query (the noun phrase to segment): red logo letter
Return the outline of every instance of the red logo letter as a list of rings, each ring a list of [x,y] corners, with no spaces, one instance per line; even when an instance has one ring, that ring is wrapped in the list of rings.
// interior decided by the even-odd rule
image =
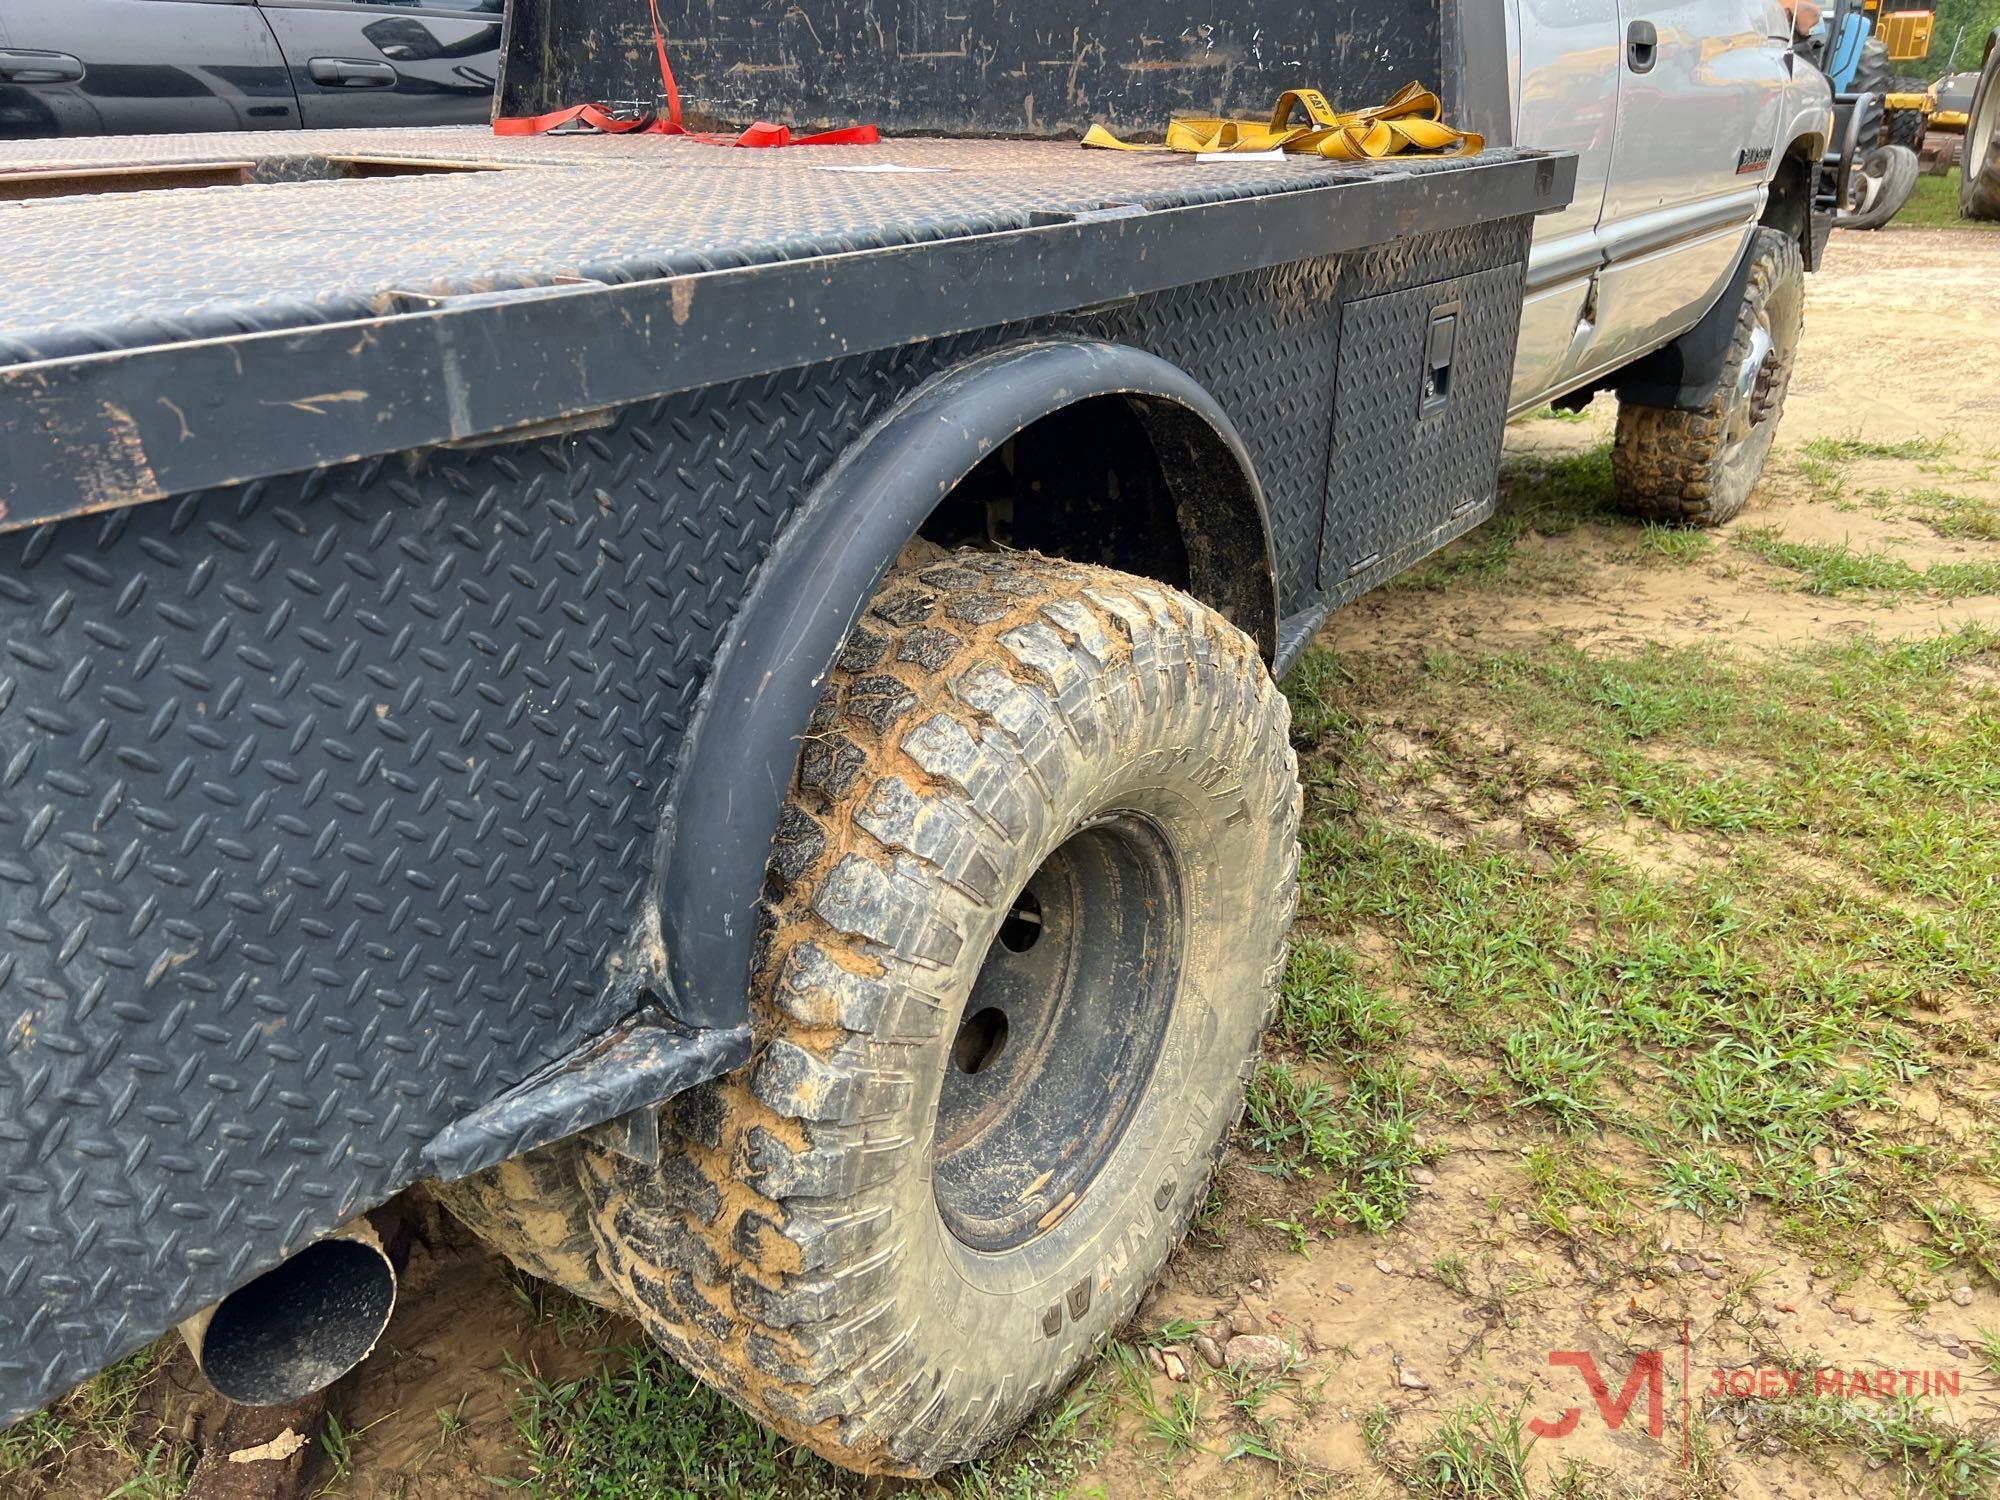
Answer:
[[[1643,1383],[1648,1396],[1648,1434],[1657,1439],[1664,1435],[1664,1367],[1661,1353],[1653,1350],[1638,1355],[1619,1396],[1614,1400],[1592,1356],[1586,1352],[1564,1351],[1550,1353],[1549,1364],[1577,1369],[1611,1432],[1621,1430]],[[1529,1427],[1540,1438],[1561,1438],[1574,1430],[1580,1418],[1580,1409],[1571,1406],[1559,1421],[1549,1422],[1539,1418],[1530,1420]]]

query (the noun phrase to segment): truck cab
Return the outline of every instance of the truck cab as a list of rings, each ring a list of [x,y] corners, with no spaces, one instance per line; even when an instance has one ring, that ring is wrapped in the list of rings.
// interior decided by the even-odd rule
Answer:
[[[1586,388],[1683,335],[1723,296],[1751,235],[1777,194],[1798,193],[1825,149],[1832,98],[1823,76],[1793,57],[1793,17],[1777,0],[1505,0],[1517,143],[1577,154],[1578,190],[1568,208],[1537,221],[1510,405],[1517,412]]]

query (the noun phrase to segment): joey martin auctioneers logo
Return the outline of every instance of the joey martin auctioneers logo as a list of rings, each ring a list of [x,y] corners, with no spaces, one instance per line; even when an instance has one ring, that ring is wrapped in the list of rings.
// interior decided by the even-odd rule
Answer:
[[[1679,1457],[1684,1467],[1690,1465],[1695,1406],[1716,1406],[1737,1421],[1749,1417],[1772,1424],[1809,1418],[1822,1402],[1878,1404],[1900,1398],[1953,1398],[1962,1393],[1959,1371],[1858,1366],[1851,1368],[1741,1365],[1695,1368],[1688,1324],[1683,1321],[1677,1348],[1639,1351],[1622,1372],[1612,1360],[1607,1369],[1586,1351],[1551,1351],[1547,1362],[1553,1370],[1568,1370],[1606,1428],[1616,1434],[1631,1425],[1651,1439],[1665,1443],[1669,1403],[1680,1408]],[[1586,1407],[1576,1403],[1553,1417],[1533,1416],[1527,1426],[1539,1440],[1560,1440],[1575,1432],[1586,1420]],[[1611,1383],[1622,1375],[1622,1383],[1614,1395]]]

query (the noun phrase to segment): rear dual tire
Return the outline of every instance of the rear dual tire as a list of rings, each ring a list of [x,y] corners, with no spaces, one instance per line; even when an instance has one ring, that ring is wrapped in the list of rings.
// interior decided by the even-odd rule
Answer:
[[[846,1468],[920,1476],[973,1457],[1015,1429],[1069,1381],[1131,1312],[1184,1232],[1234,1120],[1277,991],[1295,894],[1298,787],[1285,703],[1250,639],[1199,603],[1155,582],[1032,555],[965,553],[891,576],[842,650],[808,735],[772,854],[752,1008],[760,1052],[743,1071],[674,1100],[662,1164],[652,1169],[587,1143],[558,1146],[570,1185],[509,1167],[559,1219],[528,1251],[587,1295],[610,1290],[683,1364],[776,1428]],[[502,1231],[523,1213],[494,1205],[490,1183],[453,1191]],[[569,1252],[581,1227],[595,1247],[586,1269]]]

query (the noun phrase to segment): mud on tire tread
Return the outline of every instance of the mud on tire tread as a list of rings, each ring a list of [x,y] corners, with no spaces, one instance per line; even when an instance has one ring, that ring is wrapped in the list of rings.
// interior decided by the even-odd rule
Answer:
[[[1198,1204],[1240,1104],[1276,994],[1295,895],[1298,791],[1285,702],[1249,639],[1196,601],[1143,579],[1026,554],[965,553],[891,576],[844,646],[809,730],[771,859],[752,1010],[761,1052],[739,1073],[681,1096],[669,1108],[672,1142],[658,1171],[584,1145],[575,1160],[601,1267],[653,1336],[698,1374],[789,1436],[850,1469],[920,1475],[969,1458],[1015,1428],[1067,1381],[1136,1304]],[[958,1013],[949,982],[977,966],[1021,879],[1020,854],[1058,837],[1063,778],[1100,736],[1121,747],[1150,716],[1176,724],[1240,780],[1241,805],[1223,821],[1271,855],[1243,876],[1251,916],[1226,949],[1249,971],[1208,1071],[1215,1103],[1205,1118],[1190,1108],[1186,1168],[1170,1181],[1129,1185],[1157,1220],[1122,1276],[1072,1287],[1066,1308],[1019,1307],[1020,1322],[974,1335],[1008,1342],[1019,1371],[993,1381],[948,1351],[966,1348],[913,1275],[911,1180],[932,1217],[922,1061],[948,1047]],[[1093,1194],[1120,1191],[1108,1176],[1044,1241],[1084,1219]]]
[[[1627,514],[1653,523],[1699,527],[1722,524],[1741,512],[1759,477],[1735,486],[1722,482],[1730,381],[1750,350],[1760,305],[1784,284],[1803,287],[1803,257],[1796,241],[1780,231],[1759,228],[1750,251],[1751,261],[1730,350],[1723,361],[1723,375],[1702,410],[1690,411],[1620,401],[1613,451],[1613,484],[1619,508]],[[1782,413],[1782,398],[1765,420],[1774,427]]]
[[[599,1271],[596,1244],[578,1192],[578,1143],[572,1138],[515,1157],[458,1182],[434,1184],[433,1191],[450,1212],[488,1244],[502,1251],[515,1266],[593,1303],[616,1310],[625,1308],[621,1294]]]

